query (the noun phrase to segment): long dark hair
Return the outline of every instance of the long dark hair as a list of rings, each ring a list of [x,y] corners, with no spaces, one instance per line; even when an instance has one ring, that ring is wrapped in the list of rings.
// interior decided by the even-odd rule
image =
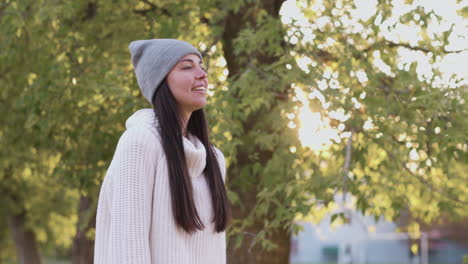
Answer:
[[[172,202],[173,214],[177,225],[190,234],[205,228],[198,214],[193,197],[193,190],[187,166],[183,143],[181,124],[181,120],[177,110],[177,106],[176,101],[169,88],[165,78],[157,89],[152,99],[153,104],[153,108],[159,123],[159,132],[161,136],[163,149],[166,157],[169,173],[169,179]],[[187,132],[189,132],[200,140],[206,149],[206,164],[204,172],[206,178],[210,189],[214,216],[212,220],[215,224],[215,230],[220,233],[226,229],[230,216],[230,210],[226,191],[218,162],[215,155],[215,151],[209,141],[209,133],[207,119],[206,121],[204,109],[199,109],[192,113],[187,125]]]

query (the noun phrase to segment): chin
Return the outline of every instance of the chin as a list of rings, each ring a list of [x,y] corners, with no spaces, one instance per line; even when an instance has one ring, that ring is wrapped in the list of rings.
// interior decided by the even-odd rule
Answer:
[[[201,106],[194,107],[193,110],[194,111],[198,110],[203,109],[205,105],[199,105]]]
[[[193,104],[194,108],[199,109],[200,109],[206,106],[207,103],[206,100],[202,100],[200,101],[194,102]]]
[[[200,109],[204,108],[206,104],[206,101],[205,103],[201,103],[193,104],[192,107],[192,112]]]

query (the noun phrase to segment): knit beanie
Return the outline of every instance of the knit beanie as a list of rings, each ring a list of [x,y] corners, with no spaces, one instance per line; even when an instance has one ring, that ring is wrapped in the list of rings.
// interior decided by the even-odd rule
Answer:
[[[166,76],[182,57],[188,54],[196,54],[201,60],[202,57],[199,51],[189,43],[184,41],[173,39],[150,39],[146,40],[137,40],[130,43],[128,47],[131,54],[131,58],[138,84],[142,93],[147,100],[152,104],[152,98],[157,88]]]

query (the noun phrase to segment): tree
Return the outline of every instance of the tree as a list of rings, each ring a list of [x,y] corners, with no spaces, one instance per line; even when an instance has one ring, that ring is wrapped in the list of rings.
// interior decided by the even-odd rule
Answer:
[[[295,229],[293,222],[297,215],[314,216],[318,206],[328,206],[337,192],[350,193],[357,199],[356,207],[363,212],[396,220],[402,209],[409,209],[412,214],[427,221],[435,220],[441,212],[448,212],[454,219],[466,214],[466,177],[463,173],[466,169],[466,138],[463,119],[467,90],[461,86],[461,79],[455,75],[445,84],[437,67],[431,67],[429,75],[423,76],[416,62],[408,62],[399,67],[401,50],[426,54],[434,65],[445,54],[461,52],[447,49],[452,31],[429,33],[428,25],[444,20],[434,12],[426,14],[424,8],[415,5],[395,20],[391,3],[381,0],[367,19],[358,20],[353,17],[353,1],[327,1],[315,11],[307,2],[301,2],[305,24],[292,19],[287,25],[281,25],[278,14],[282,1],[252,1],[227,13],[222,41],[224,54],[229,72],[229,87],[220,97],[227,102],[222,110],[229,115],[223,131],[230,131],[233,142],[229,174],[229,185],[234,194],[234,213],[237,218],[232,229],[243,242],[238,250],[235,243],[230,244],[230,263],[287,263],[290,231]],[[313,153],[301,147],[288,129],[289,117],[295,118],[297,104],[292,100],[300,90],[315,97],[310,103],[312,108],[330,121],[330,127],[344,131],[326,153]],[[396,28],[400,25],[419,25],[423,38],[414,45],[388,38],[381,32],[386,28]],[[274,248],[273,252],[261,252],[259,245],[268,249]],[[305,67],[294,61],[309,61]],[[264,238],[270,239],[276,246],[269,243]],[[337,216],[346,219],[346,213]]]
[[[395,14],[391,1],[379,1],[366,17],[358,17],[353,1],[296,1],[299,16],[290,19],[280,15],[282,8],[292,2],[257,0],[235,1],[208,0],[190,1],[143,1],[115,3],[108,1],[72,1],[50,6],[44,1],[23,1],[9,0],[0,5],[0,36],[5,36],[0,43],[0,109],[3,114],[0,120],[0,187],[3,191],[0,212],[10,218],[20,216],[19,227],[40,242],[32,248],[71,250],[74,263],[89,263],[92,256],[92,235],[98,190],[127,117],[138,108],[148,107],[137,88],[127,48],[131,40],[147,38],[179,38],[191,42],[203,53],[213,87],[207,108],[215,144],[223,150],[228,162],[228,187],[234,215],[229,231],[228,263],[288,263],[290,234],[299,231],[295,219],[317,219],[334,206],[333,199],[336,194],[352,193],[356,200],[356,207],[363,212],[395,220],[402,209],[408,209],[415,218],[431,222],[443,213],[454,218],[466,216],[467,190],[466,184],[467,154],[465,123],[467,91],[459,77],[454,76],[445,82],[436,65],[446,54],[461,52],[448,49],[451,40],[456,37],[455,25],[442,32],[431,32],[430,26],[444,20],[437,13],[415,5],[404,14]],[[302,106],[310,107],[337,135],[327,150],[315,151],[301,144],[298,133],[309,120],[300,120]],[[418,41],[409,43],[385,33],[397,31],[403,24],[420,29]],[[424,72],[421,65],[405,58],[403,53],[425,55],[433,66]],[[0,224],[2,244],[9,244],[4,220]],[[36,253],[23,262],[37,263],[40,250],[29,250]],[[333,220],[346,220],[346,214],[338,214]],[[17,250],[28,245],[16,241]]]
[[[106,164],[112,156],[119,133],[123,130],[122,115],[126,115],[136,108],[130,101],[128,84],[133,84],[132,70],[128,66],[128,58],[123,52],[129,40],[120,40],[125,45],[113,46],[105,22],[111,9],[102,8],[101,16],[97,16],[97,5],[86,1],[49,6],[43,1],[7,1],[1,6],[2,36],[9,36],[2,41],[1,62],[2,100],[1,139],[3,148],[0,155],[2,163],[0,176],[3,193],[1,212],[11,220],[10,229],[17,229],[26,234],[28,244],[15,239],[19,263],[40,263],[38,239],[42,247],[55,254],[57,249],[69,249],[73,241],[72,251],[74,263],[90,263],[92,259],[93,238],[92,233],[99,185],[104,175]],[[109,54],[120,52],[122,60],[108,60]],[[116,33],[125,18],[113,17],[120,20],[112,30]],[[23,252],[31,253],[23,259]],[[135,20],[135,26],[139,28],[139,23]]]

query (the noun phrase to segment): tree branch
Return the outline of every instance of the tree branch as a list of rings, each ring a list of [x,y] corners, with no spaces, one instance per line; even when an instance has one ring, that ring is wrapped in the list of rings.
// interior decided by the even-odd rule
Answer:
[[[430,49],[417,46],[411,46],[410,44],[406,43],[398,43],[387,40],[385,40],[384,43],[388,45],[388,47],[392,48],[395,47],[403,47],[412,50],[417,51],[421,51],[426,53],[433,52]],[[463,49],[465,50],[451,51],[445,51],[443,52],[447,54],[454,53],[460,53],[464,51],[467,51],[468,49]],[[373,47],[373,45],[372,45],[361,51],[365,53],[370,51]]]
[[[97,3],[93,2],[89,2],[86,7],[85,14],[85,15],[82,19],[82,21],[85,21],[91,19],[95,17],[97,13],[97,7],[98,7]]]
[[[343,192],[342,201],[344,207],[346,200],[347,187],[347,183],[349,168],[351,160],[352,148],[352,137],[354,133],[354,131],[352,128],[351,133],[346,145],[346,150],[345,161],[343,169]]]
[[[402,165],[403,169],[407,171],[412,177],[416,179],[422,184],[428,187],[430,190],[439,194],[443,197],[447,199],[464,205],[468,205],[468,203],[464,201],[462,201],[454,197],[449,196],[443,191],[437,188],[421,176],[414,173],[407,167],[405,163],[399,160],[392,152],[382,145],[381,146],[390,158],[395,162]],[[367,134],[363,133],[366,137],[370,138]]]
[[[202,57],[208,56],[207,55],[212,46],[216,45],[221,39],[222,37],[222,33],[218,35],[213,39],[213,40],[207,47],[204,51],[201,52]]]
[[[0,18],[2,17],[4,12],[8,6],[9,6],[11,2],[4,2],[0,7]]]
[[[160,11],[162,15],[170,16],[174,15],[168,10],[170,9],[162,8],[153,3],[148,0],[140,0],[151,7],[147,9],[137,10],[139,9],[134,9],[133,12],[141,15],[146,16],[147,13],[155,11]]]

